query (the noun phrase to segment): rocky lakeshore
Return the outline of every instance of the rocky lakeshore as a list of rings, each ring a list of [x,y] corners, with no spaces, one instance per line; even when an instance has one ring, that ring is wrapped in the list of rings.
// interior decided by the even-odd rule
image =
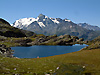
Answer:
[[[23,40],[22,39],[14,41],[16,42],[14,43],[19,43],[19,46],[26,46],[39,45],[66,45],[67,46],[76,44],[80,44],[87,43],[87,41],[83,41],[85,40],[83,38],[79,38],[75,36],[65,35],[58,36],[56,35],[51,36],[39,35],[35,35],[31,37],[35,39],[33,42],[31,38],[27,38]]]
[[[1,39],[0,44],[1,42],[0,47],[0,54],[4,56],[10,57],[14,57],[12,55],[12,51],[10,47],[15,46],[26,46],[41,45],[60,45],[71,46],[75,44],[85,44],[89,41],[84,41],[84,39],[83,38],[79,38],[75,36],[66,35],[56,36],[58,35],[46,36],[41,34],[37,35],[36,34],[30,37],[16,38],[12,37],[8,37],[0,36],[0,41]]]
[[[2,44],[0,44],[0,54],[3,56],[9,57],[13,57],[11,48],[10,47],[6,47],[6,45]]]

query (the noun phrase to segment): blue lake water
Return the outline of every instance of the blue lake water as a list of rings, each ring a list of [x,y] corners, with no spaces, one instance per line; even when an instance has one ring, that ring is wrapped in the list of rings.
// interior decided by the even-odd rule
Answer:
[[[44,57],[52,56],[57,55],[69,53],[73,52],[78,51],[83,48],[87,46],[88,45],[82,44],[84,45],[75,44],[77,45],[69,46],[47,46],[43,45],[41,46],[37,46],[23,47],[11,47],[12,50],[14,50],[14,54],[12,54],[16,57],[21,58],[31,58]]]

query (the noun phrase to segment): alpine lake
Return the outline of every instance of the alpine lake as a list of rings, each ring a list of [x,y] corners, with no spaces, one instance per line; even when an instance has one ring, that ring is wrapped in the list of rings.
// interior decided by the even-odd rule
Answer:
[[[58,46],[60,45],[54,46],[50,46],[42,45],[38,46],[38,45],[26,47],[18,47],[20,46],[16,47],[11,47],[12,50],[14,50],[14,54],[12,54],[16,57],[21,58],[35,58],[46,57],[51,56],[64,54],[78,51],[87,46],[88,45],[82,44],[84,45],[76,44],[75,45],[69,46]]]

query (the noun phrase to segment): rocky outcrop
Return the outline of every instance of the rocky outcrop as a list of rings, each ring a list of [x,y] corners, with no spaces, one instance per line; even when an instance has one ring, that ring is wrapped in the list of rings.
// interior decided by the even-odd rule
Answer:
[[[89,46],[86,47],[81,50],[91,50],[100,49],[100,36],[91,41],[84,41],[85,44],[86,42]]]
[[[33,41],[30,39],[19,39],[21,40],[16,40],[15,43],[19,43],[19,46],[31,46],[31,44],[27,44]]]
[[[6,47],[6,45],[2,44],[0,44],[0,54],[3,56],[9,57],[13,57],[11,48],[10,47]]]
[[[62,35],[57,37],[57,35],[52,35],[54,36],[48,36],[36,37],[36,40],[29,43],[27,44],[32,45],[72,45],[77,43],[78,44],[82,44],[84,39],[82,38],[79,39],[78,37],[74,36],[66,35]]]

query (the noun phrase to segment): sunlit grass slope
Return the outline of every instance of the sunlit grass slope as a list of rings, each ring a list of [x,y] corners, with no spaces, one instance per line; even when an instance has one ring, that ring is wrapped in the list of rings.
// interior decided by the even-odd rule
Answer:
[[[71,75],[75,74],[73,75],[81,75],[83,74],[88,75],[86,74],[100,75],[100,49],[95,49],[97,50],[85,50],[71,53],[60,55],[48,57],[42,58],[26,59],[12,58],[4,57],[0,57],[0,75],[4,74],[7,75],[17,74],[26,75],[37,75],[35,74],[40,75],[50,74],[59,75],[64,75],[66,74]]]

